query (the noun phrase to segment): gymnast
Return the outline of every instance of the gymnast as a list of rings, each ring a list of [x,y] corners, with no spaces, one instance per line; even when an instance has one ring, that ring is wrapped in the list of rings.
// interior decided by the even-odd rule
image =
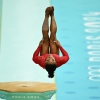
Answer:
[[[68,54],[61,45],[59,41],[57,40],[56,35],[57,28],[56,23],[54,16],[54,8],[52,5],[51,7],[47,7],[45,11],[45,16],[44,21],[42,27],[42,31],[43,37],[39,44],[39,45],[33,55],[32,59],[36,64],[40,64],[38,65],[40,66],[48,72],[48,76],[49,78],[53,78],[54,76],[54,72],[56,69],[57,68],[66,63],[67,61],[68,63],[69,58]],[[51,17],[50,30],[50,39],[48,34],[48,32],[49,34],[49,16]],[[63,56],[59,56],[59,50],[60,50]],[[40,57],[39,55],[40,53]]]

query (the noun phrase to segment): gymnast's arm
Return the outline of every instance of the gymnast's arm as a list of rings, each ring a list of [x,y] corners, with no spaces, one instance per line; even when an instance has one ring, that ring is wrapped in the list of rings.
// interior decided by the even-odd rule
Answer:
[[[60,57],[60,60],[59,60],[61,64],[62,64],[66,63],[69,59],[69,56],[66,50],[63,50],[65,49],[61,46],[59,41],[57,40],[54,41],[59,48],[61,52],[63,55],[64,56]]]
[[[60,44],[59,48],[63,56],[59,58],[61,59],[60,60],[61,64],[62,64],[66,63],[69,59],[69,56],[66,50],[64,50],[64,49]]]
[[[33,55],[32,59],[37,65],[39,62],[39,58],[41,57],[38,56],[40,52],[41,48],[41,46],[38,46]]]

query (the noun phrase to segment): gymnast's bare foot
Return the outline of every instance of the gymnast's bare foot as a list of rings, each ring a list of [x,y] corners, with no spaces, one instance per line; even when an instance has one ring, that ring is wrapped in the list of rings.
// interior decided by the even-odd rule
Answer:
[[[54,15],[54,8],[55,7],[51,6],[52,10],[50,13],[50,16]]]
[[[49,17],[50,13],[51,15],[52,9],[52,5],[51,7],[47,7],[45,11],[45,15]]]

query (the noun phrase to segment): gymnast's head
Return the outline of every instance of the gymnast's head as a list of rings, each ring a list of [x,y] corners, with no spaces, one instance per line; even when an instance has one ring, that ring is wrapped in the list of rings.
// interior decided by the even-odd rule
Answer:
[[[57,66],[55,58],[51,55],[49,55],[46,60],[45,64],[45,68],[49,75],[48,76],[49,78],[53,78],[54,76],[54,71],[56,70],[56,66]]]

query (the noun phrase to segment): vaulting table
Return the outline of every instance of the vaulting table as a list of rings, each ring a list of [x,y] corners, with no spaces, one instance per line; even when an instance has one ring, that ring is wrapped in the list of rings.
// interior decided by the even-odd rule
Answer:
[[[0,82],[0,97],[1,99],[10,100],[46,100],[51,99],[51,98],[56,92],[56,84],[52,83],[48,83],[36,82]]]

